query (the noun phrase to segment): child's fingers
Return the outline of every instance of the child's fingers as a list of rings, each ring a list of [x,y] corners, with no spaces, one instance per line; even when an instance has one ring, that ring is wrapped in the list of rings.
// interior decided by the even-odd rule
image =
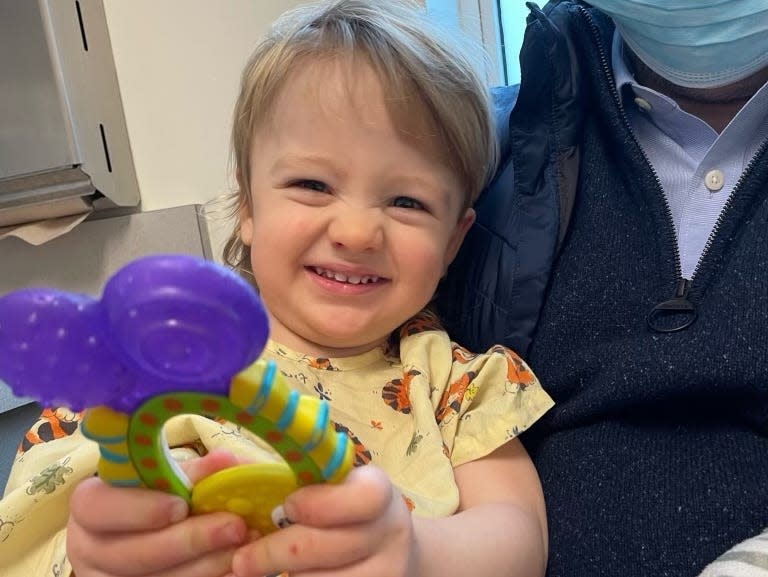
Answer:
[[[237,577],[257,577],[284,572],[290,575],[332,575],[367,576],[403,574],[404,569],[412,562],[413,524],[404,503],[402,509],[393,507],[388,513],[370,523],[341,525],[333,528],[320,528],[297,524],[271,534],[243,546],[236,552],[232,562],[232,568]]]
[[[74,490],[70,502],[70,510],[77,522],[92,531],[119,532],[160,529],[185,518],[188,514],[188,505],[179,497],[157,491],[142,489],[112,487],[97,479],[93,478],[84,480]],[[193,483],[215,472],[238,464],[236,457],[229,452],[221,450],[212,452],[204,457],[187,461],[181,464],[183,469]],[[103,511],[110,511],[110,515],[105,515]]]
[[[193,484],[206,477],[218,471],[235,466],[241,463],[233,454],[226,450],[222,449],[215,449],[203,457],[191,459],[182,462],[180,466]]]
[[[326,569],[338,570],[354,566],[364,574],[387,557],[381,554],[385,549],[408,552],[412,537],[412,522],[407,507],[384,473],[375,467],[370,466],[354,469],[342,485],[321,485],[305,487],[288,497],[285,504],[286,514],[295,524],[242,547],[233,558],[233,568],[238,577],[251,577],[283,571],[294,574],[306,571],[314,572]]]
[[[223,559],[230,562],[233,548],[244,543],[248,538],[248,530],[241,518],[225,513],[215,513],[207,515],[196,516],[157,531],[122,533],[92,533],[71,520],[67,529],[67,550],[78,575],[77,567],[98,568],[98,575],[123,575],[127,576],[162,575],[190,575],[185,572],[178,572],[179,567],[185,565],[201,567],[211,563],[218,564]],[[214,553],[210,559],[204,559]],[[225,574],[225,572],[207,574]]]
[[[392,500],[399,497],[385,473],[376,467],[371,465],[352,470],[344,482],[338,485],[316,485],[304,487],[289,496],[284,504],[285,514],[291,521],[315,527],[329,527],[368,522],[381,516],[390,506]]]
[[[67,530],[67,549],[78,576],[99,575],[169,577],[179,575],[187,577],[206,577],[229,574],[234,547],[243,544],[248,538],[248,531],[243,520],[235,515],[227,513],[216,513],[188,518],[188,507],[182,498],[156,491],[112,487],[95,478],[85,480],[76,487],[70,501],[70,517]],[[194,482],[217,471],[238,464],[237,459],[227,451],[216,451],[202,458],[187,461],[181,465],[186,473]]]
[[[75,488],[70,499],[70,518],[91,532],[109,532],[118,533],[131,531],[160,529],[185,518],[188,514],[188,507],[183,499],[172,495],[146,489],[122,488],[113,487],[96,478],[91,478],[83,481]]]
[[[226,549],[228,550],[219,551],[208,554],[179,566],[167,569],[150,577],[206,577],[231,575],[231,566],[234,549]]]
[[[368,559],[376,549],[376,543],[381,536],[355,525],[349,525],[333,529],[322,529],[300,525],[293,525],[240,548],[235,554],[232,564],[233,570],[238,577],[258,577],[285,572],[292,575],[306,571],[314,572],[326,569],[335,569],[355,565]]]

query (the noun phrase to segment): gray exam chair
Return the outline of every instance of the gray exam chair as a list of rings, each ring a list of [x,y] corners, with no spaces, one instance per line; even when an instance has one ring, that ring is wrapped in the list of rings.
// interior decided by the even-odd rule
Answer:
[[[25,433],[37,419],[42,410],[38,404],[27,400],[13,397],[7,386],[0,380],[0,495],[2,495],[18,446]]]

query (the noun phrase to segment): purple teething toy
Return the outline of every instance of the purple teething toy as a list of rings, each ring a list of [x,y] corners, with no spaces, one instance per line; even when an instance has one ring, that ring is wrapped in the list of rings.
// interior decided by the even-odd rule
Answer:
[[[97,405],[106,405],[120,412],[131,413],[148,398],[174,390],[203,391],[226,395],[233,375],[256,360],[265,345],[268,333],[267,316],[253,288],[231,271],[208,261],[185,255],[154,255],[133,261],[115,274],[106,285],[101,300],[50,289],[24,289],[0,297],[0,376],[18,396],[29,396],[48,406],[66,406],[74,410]]]

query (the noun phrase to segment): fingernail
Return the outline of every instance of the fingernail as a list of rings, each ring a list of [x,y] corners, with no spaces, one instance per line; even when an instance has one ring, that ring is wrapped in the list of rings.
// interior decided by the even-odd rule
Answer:
[[[188,516],[188,505],[184,500],[176,498],[173,501],[170,512],[170,519],[171,523],[175,523],[179,522],[184,519]]]
[[[283,507],[283,515],[286,519],[292,523],[296,521],[296,515],[297,511],[296,507],[291,500],[286,500],[283,504],[282,509]]]
[[[225,526],[222,531],[228,543],[235,545],[241,544],[245,539],[247,532],[243,524],[238,522],[239,523],[231,523]]]

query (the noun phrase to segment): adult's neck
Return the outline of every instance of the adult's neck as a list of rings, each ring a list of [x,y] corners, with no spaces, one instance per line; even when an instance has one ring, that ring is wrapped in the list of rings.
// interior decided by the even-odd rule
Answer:
[[[715,130],[720,133],[746,103],[768,80],[768,66],[752,75],[735,83],[714,88],[691,88],[675,85],[657,74],[633,53],[628,51],[637,82],[664,94],[676,101],[683,110],[700,118],[706,122]]]

